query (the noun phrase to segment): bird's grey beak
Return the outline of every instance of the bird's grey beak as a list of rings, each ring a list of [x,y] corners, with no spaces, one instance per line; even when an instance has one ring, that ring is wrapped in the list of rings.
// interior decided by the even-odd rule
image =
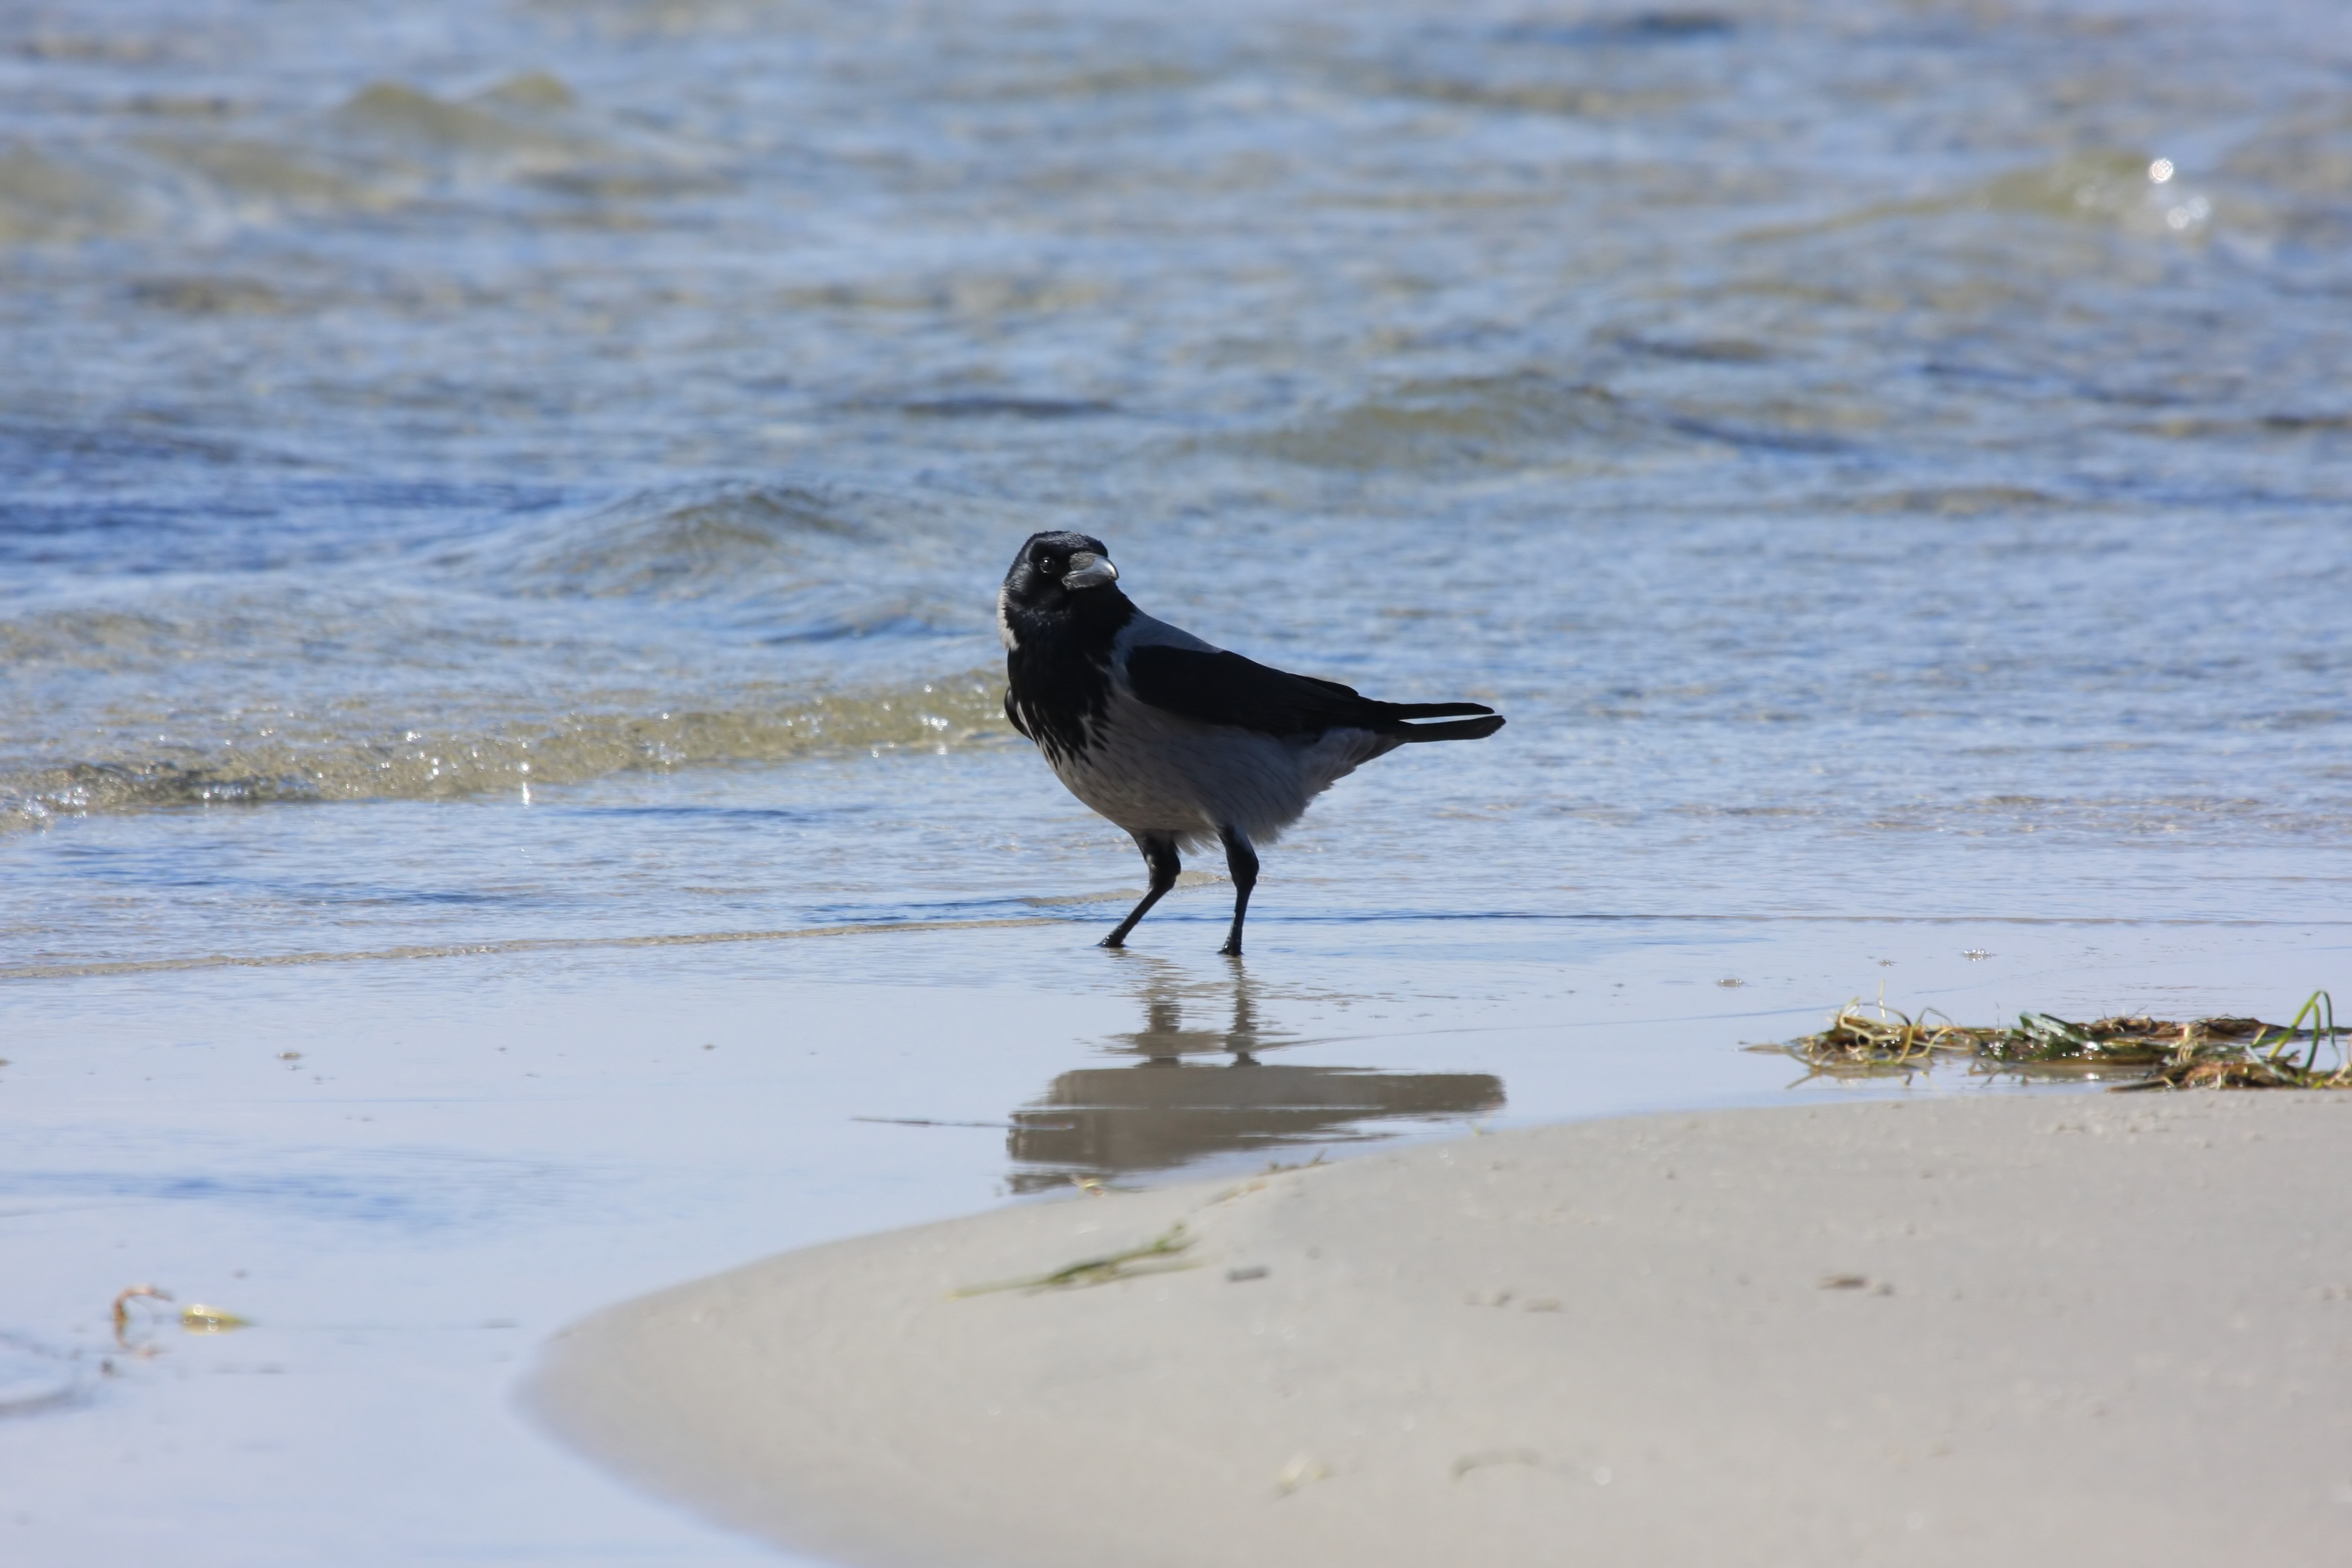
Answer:
[[[1072,554],[1062,580],[1065,586],[1070,589],[1082,589],[1115,583],[1118,576],[1118,569],[1108,559],[1091,552],[1078,552]]]

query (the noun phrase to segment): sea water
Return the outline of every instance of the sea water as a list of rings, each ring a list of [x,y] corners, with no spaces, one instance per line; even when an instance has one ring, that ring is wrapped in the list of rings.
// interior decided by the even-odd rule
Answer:
[[[2351,805],[2352,25],[2335,5],[1084,5],[512,0],[320,11],[248,0],[108,0],[0,16],[0,1558],[138,1561],[684,1561],[753,1554],[574,1467],[506,1407],[530,1344],[593,1305],[788,1246],[985,1205],[1523,1120],[1844,1093],[1753,1053],[1855,994],[1985,1020],[2021,1007],[2284,1012],[2341,980]],[[1267,858],[1242,966],[1217,961],[1224,889],[1188,887],[1114,956],[1088,947],[1141,880],[1132,846],[1067,798],[1000,715],[993,584],[1036,528],[1101,536],[1144,607],[1247,655],[1402,700],[1485,700],[1511,721],[1491,742],[1407,750],[1343,783]],[[257,1326],[193,1339],[123,1287],[215,1296]],[[2016,1091],[1947,1073],[1908,1092]]]

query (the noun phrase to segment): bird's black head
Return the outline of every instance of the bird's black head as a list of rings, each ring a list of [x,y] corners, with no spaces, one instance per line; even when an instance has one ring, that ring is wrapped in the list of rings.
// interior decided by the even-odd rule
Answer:
[[[1101,541],[1072,531],[1034,533],[1022,547],[1003,581],[1004,598],[1014,606],[1050,613],[1068,608],[1077,596],[1107,588],[1116,596],[1117,568],[1109,562],[1108,547]]]
[[[1008,647],[1018,640],[1020,625],[1025,621],[1097,623],[1115,630],[1131,613],[1131,605],[1117,585],[1118,574],[1102,541],[1075,531],[1034,533],[1021,547],[1004,580],[1000,600],[1001,616]]]

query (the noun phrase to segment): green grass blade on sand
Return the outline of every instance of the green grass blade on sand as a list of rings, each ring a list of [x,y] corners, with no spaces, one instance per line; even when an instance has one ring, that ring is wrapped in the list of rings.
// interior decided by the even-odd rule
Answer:
[[[1194,1261],[1177,1261],[1152,1267],[1134,1267],[1156,1258],[1171,1258],[1187,1250],[1194,1244],[1181,1220],[1150,1241],[1123,1251],[1076,1262],[1041,1275],[959,1289],[950,1292],[950,1300],[1011,1290],[1032,1293],[1089,1287],[1147,1275],[1198,1267]]]

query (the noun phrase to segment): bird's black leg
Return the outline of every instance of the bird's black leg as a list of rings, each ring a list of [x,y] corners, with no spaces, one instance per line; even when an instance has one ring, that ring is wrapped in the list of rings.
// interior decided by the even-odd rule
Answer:
[[[1220,952],[1227,956],[1239,956],[1242,952],[1243,931],[1247,908],[1259,869],[1258,858],[1247,837],[1237,827],[1224,826],[1218,830],[1227,858],[1229,871],[1236,889],[1234,911],[1228,937]]]
[[[1149,890],[1129,914],[1099,944],[1108,948],[1118,948],[1137,923],[1174,885],[1181,867],[1173,837],[1159,835],[1137,835],[1137,841],[1146,859],[1150,877]]]

